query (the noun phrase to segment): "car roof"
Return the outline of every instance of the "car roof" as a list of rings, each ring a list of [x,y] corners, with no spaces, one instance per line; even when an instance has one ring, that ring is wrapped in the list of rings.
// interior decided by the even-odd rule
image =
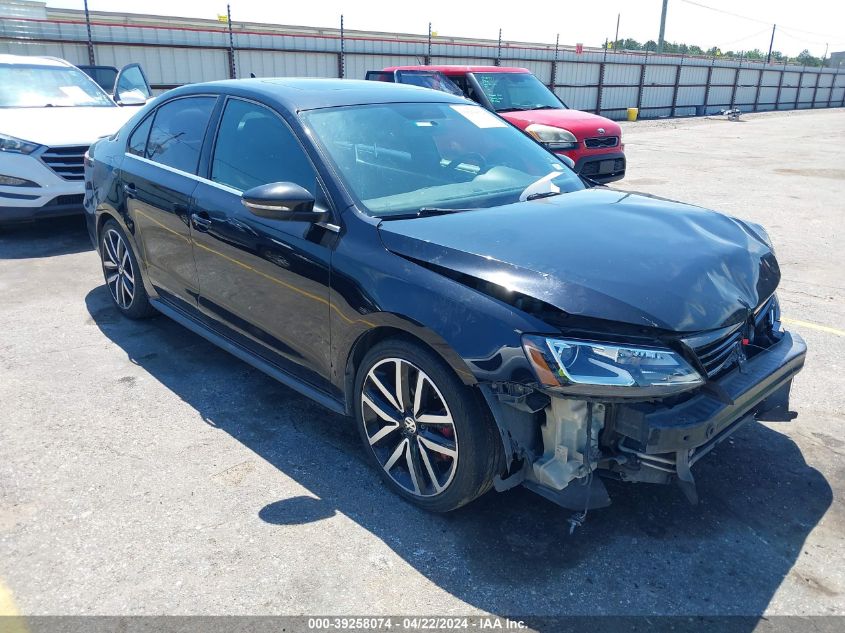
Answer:
[[[461,74],[478,72],[495,73],[517,73],[521,74],[530,73],[529,69],[518,67],[486,66],[480,65],[433,65],[431,66],[417,65],[415,66],[395,66],[383,68],[383,71],[392,72],[398,70],[423,70],[438,71],[447,74]]]
[[[290,111],[299,111],[341,106],[384,103],[419,102],[458,103],[462,104],[469,103],[466,99],[442,92],[409,85],[361,80],[306,78],[254,78],[250,79],[229,80],[187,85],[169,92],[167,96],[214,93],[256,98],[261,97],[266,101],[271,101]]]
[[[19,65],[37,65],[51,67],[69,67],[73,65],[68,62],[54,57],[28,56],[6,54],[0,54],[0,64]]]

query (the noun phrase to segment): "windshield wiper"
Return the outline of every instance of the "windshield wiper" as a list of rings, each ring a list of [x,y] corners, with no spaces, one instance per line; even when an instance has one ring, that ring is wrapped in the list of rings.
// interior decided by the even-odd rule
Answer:
[[[545,192],[538,192],[530,194],[526,197],[527,201],[535,200],[554,196],[561,195],[561,191],[547,191]]]
[[[428,207],[421,207],[418,211],[409,213],[382,216],[381,220],[391,220],[417,218],[451,214],[474,210],[475,209],[463,208],[450,208]]]
[[[545,176],[536,180],[525,188],[521,193],[519,197],[519,201],[523,201],[535,199],[531,196],[544,197],[549,194],[555,194],[560,193],[560,188],[551,181],[565,174],[561,171],[553,171]]]
[[[550,105],[538,105],[533,106],[526,106],[516,107],[502,108],[495,110],[498,112],[527,111],[539,110],[546,109],[558,109],[554,106]]]

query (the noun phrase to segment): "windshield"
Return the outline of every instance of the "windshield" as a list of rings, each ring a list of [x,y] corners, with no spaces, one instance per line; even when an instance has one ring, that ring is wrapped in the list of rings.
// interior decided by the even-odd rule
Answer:
[[[394,103],[319,109],[302,114],[332,159],[346,184],[366,210],[374,215],[385,217],[434,208],[475,209],[517,202],[526,190],[564,193],[585,188],[580,179],[555,156],[492,113],[477,105],[434,103]]]
[[[0,64],[0,107],[40,108],[45,107],[100,106],[109,106],[116,107],[113,101],[86,74],[75,68],[63,66]]]
[[[472,73],[495,110],[499,112],[540,109],[561,109],[565,107],[555,95],[533,75],[529,73]]]

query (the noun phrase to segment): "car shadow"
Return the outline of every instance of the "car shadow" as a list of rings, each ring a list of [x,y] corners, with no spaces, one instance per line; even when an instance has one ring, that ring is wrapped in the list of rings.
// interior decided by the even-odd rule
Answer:
[[[419,510],[390,493],[367,462],[351,420],[329,412],[251,368],[162,316],[147,322],[128,322],[113,309],[105,286],[90,291],[85,301],[93,321],[128,357],[192,407],[211,425],[224,431],[307,489],[311,495],[279,499],[254,510],[259,519],[274,525],[304,524],[342,513],[373,534],[433,583],[471,606],[499,615],[520,615],[536,630],[561,630],[544,616],[605,614],[700,615],[747,615],[749,632],[793,566],[808,535],[833,502],[831,488],[820,473],[806,464],[799,449],[787,436],[759,424],[748,425],[696,466],[701,505],[690,506],[676,487],[609,483],[613,506],[590,513],[585,525],[570,537],[567,512],[522,488],[500,494],[492,493],[452,513],[436,516]],[[817,579],[805,583],[826,591]],[[397,531],[397,525],[414,527]]]
[[[87,232],[84,218],[80,215],[16,224],[0,225],[0,259],[19,259],[42,258],[94,250]]]

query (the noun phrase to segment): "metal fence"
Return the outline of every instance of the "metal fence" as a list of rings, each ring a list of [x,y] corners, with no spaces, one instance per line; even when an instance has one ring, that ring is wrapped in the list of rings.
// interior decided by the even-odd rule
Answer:
[[[845,73],[838,69],[766,64],[739,60],[586,50],[579,54],[574,48],[535,44],[517,44],[492,41],[434,38],[397,34],[383,34],[251,24],[233,24],[232,47],[227,25],[207,20],[167,19],[166,25],[153,16],[92,13],[91,31],[97,64],[120,66],[132,62],[140,62],[157,92],[183,84],[235,76],[305,76],[363,78],[367,70],[402,64],[465,64],[526,66],[571,107],[622,119],[628,107],[637,107],[644,118],[708,114],[730,107],[756,111],[845,106]],[[8,17],[0,21],[0,53],[58,56],[77,64],[89,63],[87,27],[80,11],[52,11],[47,18]]]

